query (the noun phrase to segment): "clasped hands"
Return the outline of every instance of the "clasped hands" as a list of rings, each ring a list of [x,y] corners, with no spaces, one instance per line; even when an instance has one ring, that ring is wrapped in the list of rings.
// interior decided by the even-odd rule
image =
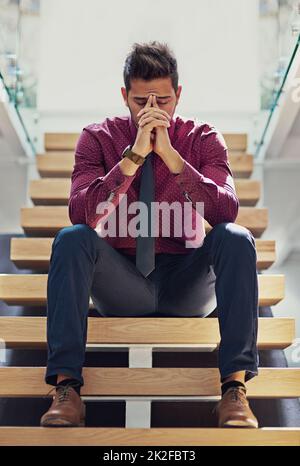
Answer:
[[[139,118],[138,123],[139,127],[143,128],[147,124],[151,122],[156,120],[156,122],[153,126],[155,133],[151,132],[150,136],[153,147],[154,152],[161,157],[168,154],[173,148],[170,141],[169,136],[167,129],[170,125],[171,118],[169,114],[165,111],[159,108],[157,103],[156,96],[151,94],[149,97],[145,107],[138,112],[137,117]],[[158,119],[161,122],[157,122]]]

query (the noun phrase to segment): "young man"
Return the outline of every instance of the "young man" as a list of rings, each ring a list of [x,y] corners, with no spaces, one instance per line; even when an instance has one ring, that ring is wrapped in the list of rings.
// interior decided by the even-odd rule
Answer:
[[[234,223],[238,213],[239,202],[236,194],[225,141],[215,127],[207,123],[174,115],[182,89],[178,84],[177,61],[167,45],[155,41],[147,44],[135,44],[125,60],[122,94],[130,116],[107,118],[101,123],[90,124],[83,129],[76,147],[68,214],[73,225],[57,232],[53,243],[48,280],[47,336],[48,340],[48,360],[45,382],[56,387],[56,393],[51,406],[41,419],[41,426],[72,426],[85,425],[85,407],[80,397],[80,387],[84,384],[82,369],[84,363],[89,303],[90,295],[98,312],[103,316],[167,316],[205,317],[217,307],[221,339],[218,353],[222,396],[215,409],[219,426],[258,427],[258,422],[251,410],[246,395],[245,382],[258,374],[257,328],[258,308],[258,290],[255,242],[250,230]],[[137,200],[146,207],[146,216],[153,226],[153,212],[149,207],[156,203],[162,203],[162,219],[155,214],[156,234],[138,234],[132,215]],[[176,213],[190,211],[174,222],[165,216],[174,202]],[[177,228],[191,221],[196,240],[184,231]],[[203,217],[211,225],[211,230],[205,235]],[[127,202],[127,211],[124,210],[124,197]],[[112,220],[108,231],[103,229]],[[117,234],[114,227],[124,232]],[[166,226],[169,233],[163,234]]]

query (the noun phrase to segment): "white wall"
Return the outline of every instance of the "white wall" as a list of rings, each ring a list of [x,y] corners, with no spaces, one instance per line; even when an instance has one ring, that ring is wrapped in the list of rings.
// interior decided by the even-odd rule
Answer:
[[[174,51],[178,61],[180,82],[183,86],[181,101],[176,110],[179,114],[212,120],[223,130],[243,131],[248,129],[249,119],[259,110],[258,65],[257,43],[258,33],[258,0],[188,0],[184,3],[180,0],[131,0],[127,2],[116,0],[108,2],[100,0],[41,0],[41,26],[38,104],[42,120],[42,130],[79,130],[82,124],[97,120],[107,116],[127,114],[128,110],[123,104],[120,88],[123,84],[122,73],[125,57],[133,43],[154,40],[166,41]]]

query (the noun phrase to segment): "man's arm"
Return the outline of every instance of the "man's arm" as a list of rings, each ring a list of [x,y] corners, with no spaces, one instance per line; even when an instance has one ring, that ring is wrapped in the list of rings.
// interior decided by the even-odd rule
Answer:
[[[228,150],[224,139],[221,133],[214,127],[206,125],[201,134],[194,141],[194,149],[199,155],[199,165],[196,170],[190,163],[183,159],[183,167],[179,173],[174,173],[174,179],[179,184],[182,191],[187,193],[193,203],[200,202],[204,202],[204,218],[208,221],[211,226],[224,222],[235,222],[238,213],[239,201],[235,189],[233,178],[228,159]]]
[[[131,161],[127,159],[123,159],[119,162],[107,173],[105,173],[103,151],[100,143],[92,132],[88,128],[84,128],[77,143],[75,153],[75,162],[71,178],[71,190],[68,204],[69,212],[69,216],[72,224],[83,223],[95,228],[100,219],[102,222],[107,214],[96,214],[97,205],[101,202],[109,201],[116,207],[120,202],[119,194],[126,193],[135,176],[136,169],[140,168]]]

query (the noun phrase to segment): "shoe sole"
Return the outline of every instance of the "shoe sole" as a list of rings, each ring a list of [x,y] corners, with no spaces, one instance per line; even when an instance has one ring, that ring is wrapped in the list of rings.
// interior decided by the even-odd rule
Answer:
[[[248,428],[258,428],[258,425],[250,424],[244,421],[234,420],[230,421],[228,421],[222,426],[220,427],[234,427],[241,428],[239,427]]]
[[[41,423],[40,424],[41,427],[85,427],[85,420],[80,421],[80,423],[79,424],[75,423],[72,423],[63,419],[55,418],[51,419],[47,419],[45,422]]]

